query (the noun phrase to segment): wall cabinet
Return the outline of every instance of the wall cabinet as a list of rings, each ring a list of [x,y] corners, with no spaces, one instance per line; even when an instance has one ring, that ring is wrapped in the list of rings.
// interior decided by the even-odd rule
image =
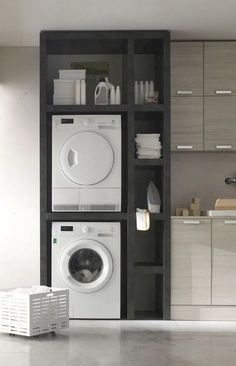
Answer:
[[[203,151],[203,97],[172,97],[171,119],[172,121],[171,146],[172,151],[184,151],[188,150],[193,151]]]
[[[171,72],[172,108],[172,132],[171,136],[172,142],[171,147],[172,151],[236,151],[236,98],[236,42],[211,42],[173,42],[171,48],[172,52],[171,57],[171,62],[172,68]],[[184,93],[177,93],[180,89]],[[192,60],[195,54],[196,60]],[[203,69],[204,71],[204,83],[203,80]],[[178,101],[179,96],[182,100]],[[196,80],[198,77],[198,84]]]
[[[174,305],[207,305],[211,304],[211,219],[197,219],[193,218],[191,219],[176,219],[172,220],[172,244],[171,281],[171,303]]]
[[[204,107],[205,111],[204,122],[204,142],[205,150],[209,151],[220,150],[218,151],[236,150],[236,97],[222,96],[218,97],[204,97]]]
[[[180,96],[184,95],[195,96],[199,96],[203,95],[203,42],[173,42],[171,45],[171,96]]]
[[[214,219],[212,222],[212,305],[236,305],[236,219]]]
[[[219,42],[204,42],[204,95],[226,95],[224,94],[232,95],[236,95],[236,42],[223,41]]]

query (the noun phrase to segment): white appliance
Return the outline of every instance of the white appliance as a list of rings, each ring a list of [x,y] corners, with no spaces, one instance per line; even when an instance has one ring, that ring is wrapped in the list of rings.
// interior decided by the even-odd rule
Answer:
[[[52,225],[52,286],[60,287],[69,289],[70,311],[70,318],[120,318],[120,225],[119,223],[83,222],[54,222]]]
[[[121,115],[54,115],[52,118],[52,211],[121,211]]]

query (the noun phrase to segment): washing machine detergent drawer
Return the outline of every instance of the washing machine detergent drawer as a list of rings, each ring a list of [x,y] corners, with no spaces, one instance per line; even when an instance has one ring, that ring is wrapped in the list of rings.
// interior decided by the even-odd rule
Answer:
[[[97,211],[101,212],[112,211],[121,211],[121,189],[119,188],[82,188],[53,188],[52,193],[52,211]]]

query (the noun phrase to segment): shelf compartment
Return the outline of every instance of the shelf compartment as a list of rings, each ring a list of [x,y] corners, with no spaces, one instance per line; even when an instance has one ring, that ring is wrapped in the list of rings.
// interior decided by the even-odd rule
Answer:
[[[141,315],[141,312],[149,313],[150,318],[155,318],[158,313],[158,318],[162,318],[163,309],[162,298],[162,289],[163,277],[161,274],[149,273],[150,274],[136,272],[135,277],[135,315]]]
[[[135,269],[136,273],[145,274],[163,274],[163,267],[161,266],[159,266],[153,263],[137,262],[135,264]]]
[[[109,222],[114,221],[125,221],[127,218],[127,214],[122,212],[52,212],[46,214],[46,220],[51,221],[105,221]]]
[[[92,114],[93,113],[120,113],[127,112],[128,110],[128,105],[121,104],[123,105],[47,105],[47,112],[50,113],[59,113],[63,114],[72,113],[88,113]]]
[[[159,159],[140,159],[136,158],[135,161],[135,166],[140,167],[158,166],[163,166],[164,164],[164,160],[163,158]]]

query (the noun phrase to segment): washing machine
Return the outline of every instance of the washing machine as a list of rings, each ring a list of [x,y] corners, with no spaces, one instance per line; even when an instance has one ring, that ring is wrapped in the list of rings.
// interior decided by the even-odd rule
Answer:
[[[120,267],[120,223],[76,222],[54,222],[52,225],[52,286],[56,287],[69,289],[70,308],[70,318],[120,318],[120,278],[121,274]]]
[[[121,211],[121,115],[54,115],[52,118],[52,211]]]

